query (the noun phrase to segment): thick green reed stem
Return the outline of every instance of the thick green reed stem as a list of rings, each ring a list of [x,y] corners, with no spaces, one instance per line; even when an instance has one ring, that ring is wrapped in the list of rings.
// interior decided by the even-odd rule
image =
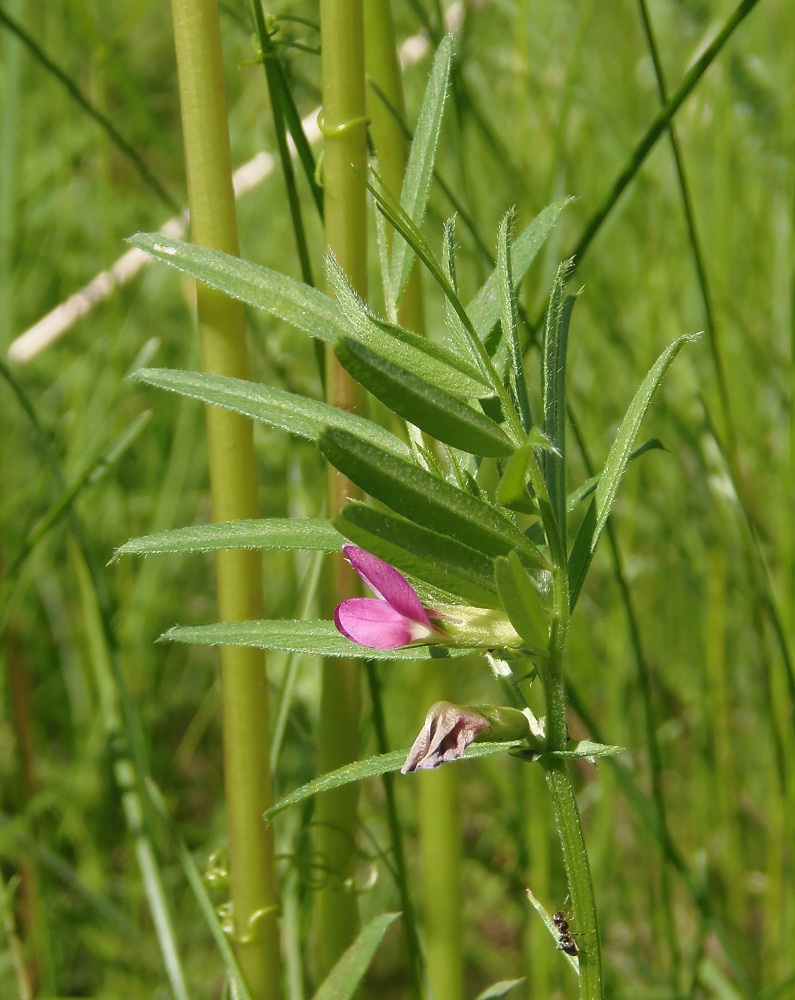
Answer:
[[[365,179],[367,164],[364,74],[363,0],[321,0],[321,41],[323,57],[323,108],[321,125],[324,133],[323,175],[326,240],[356,291],[364,298],[367,292],[367,236]],[[316,849],[326,878],[316,897],[316,977],[322,980],[357,933],[358,909],[355,888],[357,786],[353,784],[319,796],[315,807]],[[359,750],[360,674],[356,661],[330,659],[324,662],[318,735],[318,773],[329,772],[357,758]],[[345,374],[330,351],[327,356],[327,400],[337,407],[361,412],[365,404],[364,392]],[[337,558],[330,590],[330,600],[333,605],[357,592],[356,576],[348,565]],[[348,480],[332,469],[329,475],[329,513],[333,517],[356,491]]]
[[[264,654],[254,648],[223,648],[221,658],[225,780],[229,835],[229,858],[235,951],[251,996],[257,1000],[276,1000],[280,995],[280,964],[277,914],[278,899],[272,831],[261,818],[271,803],[268,693]],[[217,1],[213,0],[172,0],[192,234],[196,244],[237,255],[238,249]],[[251,421],[229,411],[207,407],[207,431],[213,516],[216,521],[258,517],[258,503]],[[199,284],[197,300],[203,370],[246,379],[248,364],[243,308],[241,304]],[[261,563],[258,551],[228,550],[218,554],[216,565],[219,614],[222,621],[257,619],[263,614]]]

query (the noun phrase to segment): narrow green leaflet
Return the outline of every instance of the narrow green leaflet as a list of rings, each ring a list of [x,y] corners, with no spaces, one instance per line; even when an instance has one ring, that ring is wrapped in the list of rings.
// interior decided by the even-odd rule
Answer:
[[[234,256],[154,234],[138,233],[127,241],[155,258],[202,282],[254,307],[276,316],[314,337],[333,344],[342,334],[350,334],[350,330],[336,302],[321,291],[280,273]]]
[[[410,748],[406,748],[352,763],[313,780],[284,797],[264,814],[264,818],[269,821],[286,809],[320,793],[355,782],[400,770],[405,762]],[[454,764],[457,760],[471,760],[501,752],[507,752],[527,745],[524,741],[487,743],[485,742],[474,743],[465,750],[463,757],[449,762],[444,765]]]
[[[549,302],[543,342],[543,396],[544,432],[554,445],[556,450],[544,452],[542,466],[552,511],[564,549],[566,545],[565,441],[566,411],[565,389],[568,331],[571,314],[576,299],[572,296],[563,299],[564,288],[572,265],[570,260],[559,265]]]
[[[565,750],[549,752],[540,756],[551,756],[577,758],[592,760],[603,757],[611,757],[621,752],[624,748],[614,745],[608,745],[588,740],[570,741]]]
[[[569,560],[569,572],[571,603],[572,609],[579,595],[583,582],[630,458],[633,444],[641,423],[658,389],[662,379],[678,353],[685,344],[698,339],[698,335],[684,335],[671,344],[662,354],[649,372],[638,390],[623,419],[595,491],[595,496],[576,537]]]
[[[559,942],[560,933],[552,918],[546,909],[529,888],[526,888],[526,894],[530,902],[542,920],[556,944]],[[579,960],[577,956],[573,956],[565,952],[561,951],[561,955],[566,959],[573,970],[579,977]]]
[[[266,549],[332,552],[341,550],[345,540],[327,519],[274,518],[270,519],[255,519],[195,525],[138,537],[130,540],[115,550],[114,561],[123,555],[145,555],[165,553],[207,552],[225,549]]]
[[[344,337],[337,344],[336,355],[340,363],[352,377],[394,412],[440,441],[472,454],[485,457],[506,457],[513,452],[512,443],[500,427],[483,414],[444,390],[427,382],[417,375],[381,357],[362,344]]]
[[[569,512],[595,491],[602,475],[595,475],[568,494],[566,504]],[[654,437],[633,450],[628,461],[632,462],[647,452],[654,450],[667,450],[659,438]]]
[[[255,308],[260,309],[285,321],[314,338],[333,344],[342,336],[356,336],[386,357],[423,373],[424,377],[465,397],[477,398],[489,395],[488,382],[470,365],[442,347],[410,333],[397,337],[390,328],[379,330],[377,323],[354,329],[336,301],[314,288],[280,273],[234,256],[154,234],[137,234],[128,241],[158,260]]]
[[[159,640],[201,645],[243,646],[308,654],[363,659],[404,660],[446,659],[468,655],[473,649],[442,646],[412,646],[391,650],[375,650],[353,643],[338,632],[332,621],[261,620],[240,622],[224,622],[195,626],[175,626],[161,636]]]
[[[496,395],[500,395],[500,384],[492,363],[444,269],[433,254],[425,237],[390,194],[375,171],[372,172],[378,186],[366,181],[368,189],[373,196],[379,209],[415,252],[438,285],[460,321],[467,338],[467,344],[472,357],[479,362],[484,375],[488,376],[490,384]]]
[[[530,498],[527,488],[531,473],[531,464],[535,459],[534,449],[555,451],[555,446],[538,427],[532,427],[527,437],[527,441],[518,447],[505,466],[496,494],[497,501],[502,505],[527,512],[535,512],[538,504]]]
[[[315,994],[313,1000],[350,1000],[354,995],[371,962],[380,943],[389,927],[400,915],[399,913],[383,913],[372,919],[361,931],[354,942],[344,952]]]
[[[423,378],[431,384],[460,398],[485,398],[494,395],[487,378],[463,356],[410,331],[379,319],[370,313],[366,305],[353,289],[330,251],[326,256],[327,277],[342,311],[356,338],[376,353]]]
[[[499,595],[513,627],[530,649],[537,652],[545,651],[549,644],[549,620],[542,603],[541,595],[531,580],[515,553],[511,552],[507,558],[501,557],[495,560],[495,577]]]
[[[329,429],[319,438],[318,447],[330,463],[370,495],[419,525],[452,537],[489,555],[501,555],[516,547],[533,565],[546,566],[546,559],[533,543],[503,515],[485,501],[461,490],[412,463],[381,450],[341,430]]]
[[[416,127],[400,196],[400,204],[417,227],[421,226],[424,218],[433,172],[436,151],[446,99],[454,41],[453,35],[443,37],[437,49]],[[393,243],[389,283],[395,304],[399,300],[408,279],[414,255],[405,241],[396,238]]]
[[[511,990],[525,982],[525,978],[501,981],[493,984],[479,994],[476,1000],[500,1000],[507,995]]]
[[[532,419],[517,328],[517,306],[512,275],[509,241],[514,214],[511,210],[501,220],[498,233],[498,258],[497,271],[498,275],[501,307],[501,323],[503,339],[507,345],[510,362],[508,369],[510,385],[514,402],[520,417],[525,435],[531,431]]]
[[[410,452],[407,446],[395,436],[367,419],[315,400],[272,387],[226,376],[166,369],[143,369],[135,373],[135,377],[140,381],[240,413],[314,442],[326,427],[338,427],[395,455],[408,456]]]
[[[522,281],[530,265],[551,231],[565,206],[573,200],[570,196],[552,203],[539,213],[514,241],[511,247],[511,269],[514,288]],[[500,284],[499,269],[495,269],[467,307],[467,312],[481,340],[485,340],[492,329],[499,320],[501,312]]]
[[[457,596],[476,606],[491,608],[500,606],[495,592],[491,559],[456,540],[415,524],[394,514],[378,510],[361,503],[351,503],[345,507],[335,523],[341,532],[354,543],[378,556],[405,573],[432,586]]]

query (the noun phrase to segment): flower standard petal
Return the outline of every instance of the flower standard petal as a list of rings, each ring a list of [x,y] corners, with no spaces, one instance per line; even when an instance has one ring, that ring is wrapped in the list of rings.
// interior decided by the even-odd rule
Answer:
[[[374,594],[398,612],[408,618],[431,627],[430,620],[415,590],[398,570],[374,555],[356,546],[346,545],[342,551],[361,578]]]
[[[428,637],[435,631],[432,625],[414,621],[401,613],[383,600],[371,598],[352,598],[343,602],[335,609],[334,618],[337,629],[350,640],[360,645],[376,649],[394,649]]]

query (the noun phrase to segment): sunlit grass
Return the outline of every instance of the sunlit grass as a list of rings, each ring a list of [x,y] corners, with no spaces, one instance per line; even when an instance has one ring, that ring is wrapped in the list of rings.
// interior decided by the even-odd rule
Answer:
[[[795,22],[785,7],[761,0],[674,119],[711,291],[737,448],[722,456],[713,431],[727,442],[712,358],[705,337],[679,360],[643,431],[669,449],[646,456],[629,471],[613,517],[626,594],[605,543],[574,619],[569,680],[603,739],[629,748],[619,763],[581,768],[581,801],[600,910],[610,997],[752,996],[793,976],[793,682],[790,662],[793,585],[792,165]],[[212,564],[203,556],[104,563],[126,538],[209,518],[199,406],[124,380],[149,338],[159,338],[148,364],[195,368],[189,311],[177,276],[152,267],[41,355],[14,372],[53,447],[52,456],[4,382],[2,564],[12,565],[27,533],[145,408],[155,411],[147,429],[41,541],[3,593],[7,681],[0,735],[0,769],[5,791],[0,837],[6,882],[29,863],[39,868],[38,903],[28,952],[49,995],[151,996],[168,990],[103,727],[101,678],[92,668],[91,635],[72,537],[96,572],[98,606],[131,693],[125,733],[141,739],[153,775],[201,870],[224,839],[214,660],[207,650],[153,645],[170,624],[212,621]],[[459,45],[460,71],[440,148],[438,170],[471,212],[482,239],[495,251],[498,218],[514,203],[523,223],[559,194],[577,196],[524,286],[526,312],[536,318],[560,258],[568,255],[660,106],[636,5],[523,3],[474,7]],[[8,204],[0,281],[4,345],[124,251],[122,240],[136,230],[155,230],[168,213],[65,91],[5,32],[2,38],[3,125],[16,139],[0,163]],[[662,137],[590,247],[574,282],[583,285],[569,347],[570,398],[590,460],[601,466],[624,406],[654,357],[679,334],[705,328],[703,301],[667,136]],[[497,979],[529,974],[533,996],[572,996],[574,980],[522,895],[526,884],[554,911],[565,902],[564,881],[541,781],[500,760],[469,766],[462,783],[467,996]],[[168,8],[116,12],[85,4],[9,10],[140,152],[170,191],[185,198]],[[324,473],[312,448],[261,428],[257,433],[262,510],[270,516],[320,515]],[[273,143],[262,70],[250,65],[249,31],[230,16],[224,20],[234,165]],[[221,962],[162,829],[151,829],[192,996],[219,995]],[[244,255],[299,277],[282,178],[277,173],[239,205]],[[729,2],[650,8],[670,92],[734,7]],[[311,350],[273,320],[252,317],[254,374],[271,384],[319,393]],[[287,791],[312,777],[317,665],[302,663],[277,774],[277,791]],[[388,843],[380,785],[364,789],[363,820],[371,834],[361,876],[364,917],[398,906],[396,891],[373,845]],[[297,928],[310,903],[309,839],[295,816],[277,829],[289,886],[288,927]],[[267,570],[267,615],[291,618],[301,603],[309,559],[270,554]],[[381,669],[392,746],[409,744],[428,706],[414,704],[402,666]],[[294,50],[288,55],[302,115],[316,106],[318,58]],[[404,996],[403,951],[382,950],[371,974],[380,992]],[[473,292],[487,268],[459,218],[459,282]],[[451,667],[448,696],[460,701],[489,698],[479,668]],[[410,124],[427,77],[428,59],[406,71]],[[305,185],[300,185],[315,269],[320,274],[320,232]],[[450,205],[435,189],[427,234],[436,249]],[[415,830],[413,785],[397,783],[409,839]],[[443,306],[430,295],[429,330],[444,338]],[[0,993],[17,996],[6,939]],[[407,4],[397,14],[404,35],[419,28]],[[25,904],[16,896],[16,927],[25,936]],[[364,720],[365,753],[375,749],[371,723]],[[589,729],[573,712],[572,735]]]

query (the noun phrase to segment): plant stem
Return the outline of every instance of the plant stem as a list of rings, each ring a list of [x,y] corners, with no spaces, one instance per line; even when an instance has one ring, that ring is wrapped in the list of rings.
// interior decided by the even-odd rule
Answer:
[[[327,243],[359,296],[367,297],[367,239],[365,178],[367,166],[364,72],[363,10],[361,0],[320,0],[323,89],[322,127],[326,138],[323,157],[324,218]],[[354,891],[357,823],[357,786],[352,784],[319,796],[315,807],[316,850],[327,870],[326,881],[316,897],[316,977],[321,981],[356,935],[358,923],[358,906]],[[357,758],[359,750],[360,674],[356,661],[328,659],[324,661],[318,734],[318,771],[323,774]],[[331,350],[327,351],[327,401],[338,408],[362,412],[366,394],[343,372]],[[329,591],[330,603],[335,604],[359,590],[351,567],[337,559]],[[329,474],[329,513],[333,517],[356,491],[351,482],[332,469]]]
[[[579,953],[580,993],[581,1000],[602,1000],[603,994],[600,947],[591,874],[570,772],[567,763],[559,758],[544,763],[547,785],[551,794],[573,910],[576,916]]]
[[[280,966],[278,924],[278,895],[272,830],[261,819],[272,800],[269,760],[269,719],[267,682],[264,654],[255,648],[222,648],[221,654],[225,784],[227,799],[231,896],[236,956],[252,998],[267,1000],[280,996]],[[217,0],[173,0],[172,4],[193,240],[199,245],[237,255],[238,249]],[[239,415],[216,407],[207,407],[207,427],[213,518],[218,521],[258,517],[258,505],[252,423]],[[243,378],[249,374],[243,305],[199,284],[197,302],[203,370]],[[216,564],[219,616],[223,622],[262,618],[261,558],[257,551],[229,550],[218,553]]]
[[[570,771],[565,758],[545,757],[542,762],[553,803],[571,900],[577,923],[581,1000],[601,1000],[603,993],[600,946],[594,895],[589,863]],[[542,667],[546,704],[547,746],[550,751],[564,750],[568,739],[566,716],[566,699],[563,668],[569,630],[570,602],[567,570],[565,561],[554,570],[553,591],[556,615],[551,630],[549,655]]]

